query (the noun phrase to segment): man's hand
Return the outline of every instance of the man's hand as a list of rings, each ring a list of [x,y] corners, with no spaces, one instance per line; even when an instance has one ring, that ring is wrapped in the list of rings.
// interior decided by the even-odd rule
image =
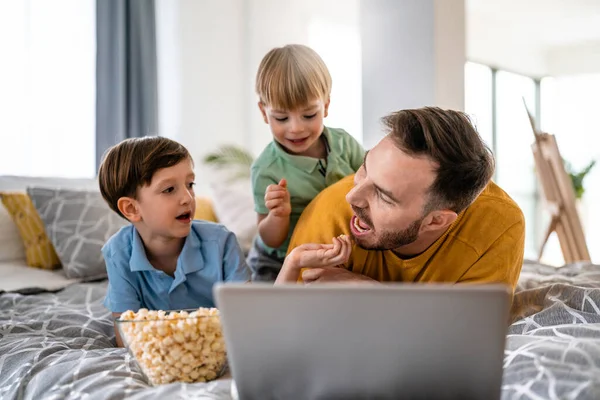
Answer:
[[[291,206],[290,195],[287,189],[287,182],[285,179],[281,179],[278,185],[272,184],[267,187],[264,199],[265,201],[265,205],[269,211],[269,214],[278,217],[288,217],[291,213]]]
[[[348,271],[347,269],[336,267],[323,267],[321,268],[314,268],[303,271],[302,278],[305,283],[326,283],[330,282],[341,283],[361,283],[359,284],[368,283],[375,284],[380,283],[366,276]]]
[[[333,244],[304,244],[294,248],[286,258],[279,274],[276,280],[275,284],[286,283],[296,283],[302,268],[318,268],[327,267],[338,268],[337,266],[348,261],[351,251],[351,241],[347,236],[343,235],[332,239]]]

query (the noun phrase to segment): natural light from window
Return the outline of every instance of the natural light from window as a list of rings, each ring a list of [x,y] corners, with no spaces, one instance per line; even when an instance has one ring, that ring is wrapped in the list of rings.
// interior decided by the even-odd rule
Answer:
[[[600,201],[600,121],[598,117],[598,106],[600,102],[600,74],[568,76],[543,79],[541,89],[541,127],[543,131],[555,135],[563,158],[571,165],[575,171],[580,171],[593,160],[597,160],[597,164],[583,182],[585,190],[582,199],[577,205],[580,217],[584,226],[586,240],[592,261],[598,262],[600,258],[600,250],[595,245],[600,239],[600,225],[594,221],[600,221],[600,208],[596,206]],[[554,234],[549,241],[551,256],[555,258],[561,257],[556,236]]]
[[[525,258],[537,258],[539,244],[540,218],[536,188],[536,181],[531,148],[533,136],[528,118],[523,103],[524,97],[531,112],[535,112],[535,82],[531,78],[503,71],[495,71],[496,89],[494,100],[493,85],[494,73],[490,67],[468,61],[465,66],[465,109],[475,123],[481,136],[493,151],[496,159],[496,167],[495,182],[511,196],[524,212],[526,223]],[[496,116],[496,125],[494,128],[494,105]]]
[[[0,66],[0,134],[0,175],[58,176],[67,177],[93,177],[95,173],[95,0],[10,0],[0,2],[0,46],[3,50],[3,57]]]
[[[491,149],[493,146],[493,141],[492,126],[493,122],[492,115],[492,70],[487,66],[471,62],[467,62],[465,66],[465,109],[470,116],[480,135]]]
[[[537,179],[535,175],[534,163],[531,145],[535,139],[523,102],[524,98],[530,111],[534,114],[536,109],[535,98],[535,82],[531,78],[499,70],[496,77],[497,98],[496,103],[497,110],[496,129],[497,142],[496,153],[497,168],[496,181],[517,203],[521,207],[526,219],[526,257],[535,257],[538,251],[539,243],[539,225],[538,202],[536,195]]]
[[[329,114],[325,122],[327,126],[346,129],[360,144],[363,140],[362,124],[362,80],[360,34],[358,26],[350,23],[346,24],[338,23],[316,17],[309,26],[309,45],[322,57],[330,72],[333,81]]]

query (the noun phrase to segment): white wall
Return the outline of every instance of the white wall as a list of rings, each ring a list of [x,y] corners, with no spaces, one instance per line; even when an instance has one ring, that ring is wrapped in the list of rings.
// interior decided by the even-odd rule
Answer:
[[[431,104],[434,97],[434,25],[433,15],[434,9],[433,1],[362,0],[361,5],[361,24],[363,79],[363,112],[366,147],[373,147],[383,135],[380,122],[381,117],[400,108],[412,108]]]
[[[196,162],[198,190],[202,192],[207,190],[206,172],[201,166],[203,156],[223,143],[236,143],[248,146],[248,126],[245,106],[247,102],[244,89],[244,0],[201,1],[189,0],[157,0],[157,39],[159,66],[159,106],[160,134],[177,140],[187,147]]]
[[[475,14],[471,11],[467,15],[467,59],[471,61],[530,76],[539,77],[546,75],[547,71],[545,60],[545,50],[534,35],[530,35],[520,27],[512,27],[509,21],[498,19],[494,16],[481,12]]]
[[[271,139],[270,131],[260,116],[254,86],[255,74],[261,59],[271,48],[291,43],[301,43],[311,46],[321,55],[331,72],[333,81],[330,110],[326,125],[344,128],[368,148],[375,144],[382,135],[379,119],[389,112],[403,108],[433,105],[460,109],[464,107],[464,78],[463,71],[465,59],[464,0],[289,0],[224,0],[218,1],[172,0],[157,0],[157,34],[159,68],[160,134],[174,138],[188,147],[200,168],[202,156],[224,143],[239,143],[257,155]]]
[[[586,42],[579,44],[556,47],[549,50],[546,54],[546,60],[548,74],[552,76],[570,75],[589,74],[600,73],[600,42]]]
[[[270,130],[259,115],[254,87],[255,74],[262,58],[271,48],[291,43],[307,44],[320,54],[330,71],[333,83],[329,116],[325,121],[326,125],[343,128],[362,142],[362,107],[359,23],[359,0],[294,0],[290,1],[268,0],[252,0],[247,2],[246,47],[248,62],[246,74],[248,93],[250,99],[249,110],[251,149],[258,154],[271,139]]]
[[[466,54],[466,9],[464,0],[434,0],[434,29],[435,69],[435,105],[444,108],[459,110],[465,110],[465,80],[464,70],[467,59]]]
[[[504,0],[500,1],[478,0],[467,0],[467,52],[469,60],[514,72],[535,77],[585,74],[600,72],[600,2],[583,0]]]
[[[204,154],[224,142],[244,143],[246,123],[243,111],[245,103],[243,87],[243,31],[244,25],[242,0],[206,1],[182,0],[177,1],[157,0],[157,28],[159,68],[160,124],[161,134],[175,139],[186,145],[198,163]]]
[[[384,135],[379,119],[391,112],[403,109],[434,105],[447,108],[464,110],[464,67],[466,60],[464,18],[465,6],[463,0],[362,0],[360,14],[362,48],[364,145],[368,148],[376,144]]]
[[[307,44],[308,38],[308,32],[307,28],[310,11],[310,1],[307,1],[305,6],[298,1],[260,0],[251,0],[247,2],[246,43],[245,41],[247,58],[244,72],[247,103],[245,107],[248,120],[248,135],[250,139],[250,149],[256,154],[260,153],[266,144],[272,139],[267,126],[259,114],[254,86],[256,71],[263,56],[274,47],[292,43],[300,43]]]
[[[271,48],[291,43],[307,44],[319,52],[328,66],[333,77],[332,103],[326,124],[346,129],[360,140],[362,136],[360,70],[360,42],[358,32],[358,0],[312,0],[283,2],[275,0],[224,0],[220,1],[168,0],[157,0],[157,40],[159,51],[160,133],[183,143],[192,153],[198,165],[203,155],[224,143],[238,143],[258,154],[271,139],[270,131],[260,116],[254,89],[255,74],[261,59]]]

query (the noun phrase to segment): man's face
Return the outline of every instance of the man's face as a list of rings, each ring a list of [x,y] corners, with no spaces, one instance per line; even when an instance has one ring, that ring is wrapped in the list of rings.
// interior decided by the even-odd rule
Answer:
[[[395,249],[413,242],[418,239],[424,217],[423,212],[429,198],[428,191],[436,177],[436,164],[427,157],[411,156],[405,153],[396,146],[390,137],[386,137],[365,156],[365,162],[355,175],[355,186],[345,197],[355,213],[350,224],[351,232],[357,244],[362,248],[374,250],[384,250]]]

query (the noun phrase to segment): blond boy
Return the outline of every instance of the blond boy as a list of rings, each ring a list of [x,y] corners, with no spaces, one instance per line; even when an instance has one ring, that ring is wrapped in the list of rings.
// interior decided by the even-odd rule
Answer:
[[[302,45],[288,45],[269,51],[260,64],[256,79],[256,89],[259,99],[258,106],[265,122],[270,128],[274,139],[263,151],[254,163],[251,171],[255,208],[258,215],[258,235],[247,258],[254,280],[274,281],[278,274],[286,254],[292,232],[303,210],[313,198],[325,188],[358,170],[364,158],[364,151],[360,144],[344,130],[324,126],[323,120],[328,114],[332,82],[330,74],[324,62],[314,50]]]

